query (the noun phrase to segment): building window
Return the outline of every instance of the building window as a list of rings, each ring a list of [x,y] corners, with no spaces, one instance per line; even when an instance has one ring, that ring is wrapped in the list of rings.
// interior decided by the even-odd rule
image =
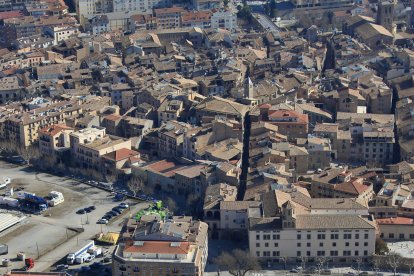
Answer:
[[[256,240],[260,240],[260,235],[256,235]]]
[[[389,238],[394,238],[394,233],[389,233]]]
[[[279,240],[280,239],[280,235],[275,235],[274,233],[273,238],[275,240]]]
[[[355,251],[355,256],[359,256],[359,251]]]
[[[346,241],[345,246],[349,246],[349,242],[347,242]]]
[[[297,251],[297,257],[301,257],[301,251]]]
[[[301,243],[297,243],[297,247],[301,247]]]
[[[274,247],[278,247],[278,243],[274,243]]]
[[[297,234],[297,239],[300,240],[301,239],[301,235],[299,234]]]
[[[325,245],[321,242],[320,244],[319,242],[319,246],[322,247]]]
[[[260,243],[256,243],[256,247],[260,247]]]
[[[307,251],[307,256],[311,256],[311,252],[309,251]]]
[[[260,251],[256,251],[256,256],[259,257],[260,257]]]
[[[317,235],[317,239],[321,240],[320,239],[324,240],[325,238],[325,234],[319,234]]]
[[[366,249],[364,252],[364,256],[368,256],[368,251]]]
[[[351,251],[343,251],[343,256],[351,256]]]
[[[325,251],[317,251],[317,256],[325,256]]]
[[[399,235],[399,239],[404,239],[405,236],[404,233],[400,233]]]
[[[364,246],[368,246],[368,242],[364,242]]]
[[[368,239],[368,234],[366,234],[368,233],[364,234],[364,239]]]
[[[265,243],[265,247],[269,247],[269,243]]]
[[[307,234],[307,239],[310,240],[311,238],[311,234]]]
[[[333,242],[332,245],[334,247],[336,247],[337,243],[336,245],[336,242]]]
[[[352,237],[352,235],[350,234],[344,234],[344,239],[351,239]]]
[[[355,234],[355,239],[359,239],[359,234]]]
[[[330,256],[338,256],[338,251],[330,251]]]
[[[331,239],[338,239],[339,237],[339,235],[337,234],[331,234]]]
[[[307,247],[311,247],[311,243],[307,243]]]

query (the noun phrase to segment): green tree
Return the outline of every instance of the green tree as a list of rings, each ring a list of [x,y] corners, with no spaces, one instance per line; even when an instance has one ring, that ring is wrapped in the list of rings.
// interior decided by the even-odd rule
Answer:
[[[376,240],[375,249],[375,253],[378,255],[384,255],[389,252],[388,246],[387,245],[381,238],[377,238]]]

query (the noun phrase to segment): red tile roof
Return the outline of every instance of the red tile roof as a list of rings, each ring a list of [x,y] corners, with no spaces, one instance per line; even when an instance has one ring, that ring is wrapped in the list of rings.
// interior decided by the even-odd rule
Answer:
[[[376,219],[376,220],[378,224],[389,225],[395,224],[396,225],[412,225],[414,224],[414,220],[412,218],[402,217],[395,217],[393,218],[384,218]]]
[[[59,124],[56,124],[51,126],[45,127],[39,130],[39,133],[42,134],[50,136],[54,136],[58,134],[60,132],[64,130],[72,130],[74,129],[68,126]]]
[[[209,11],[201,11],[197,12],[189,11],[191,12],[186,12],[182,14],[181,18],[183,23],[192,22],[202,22],[210,20],[211,16],[211,12]]]
[[[8,11],[4,12],[0,12],[0,20],[2,20],[12,18],[23,17],[23,14],[19,11]]]
[[[355,181],[346,182],[339,184],[338,183],[335,187],[335,191],[336,190],[352,194],[359,195],[365,192],[369,187],[369,185],[364,184],[354,180]]]
[[[139,154],[138,152],[125,148],[123,148],[106,154],[103,157],[106,159],[112,160],[117,162],[128,158],[135,158],[139,160],[138,156]]]
[[[178,165],[173,162],[167,160],[163,160],[153,163],[149,164],[143,168],[148,169],[155,172],[161,173],[169,177],[175,175],[176,172],[185,168],[186,168],[186,166]]]
[[[172,243],[168,241],[144,241],[142,246],[134,245],[132,240],[126,242],[126,246],[125,247],[124,252],[149,253],[168,254],[188,254],[190,247],[190,243],[188,242],[175,243],[179,246],[171,246]]]
[[[269,113],[268,117],[277,119],[280,118],[296,118],[297,120],[296,122],[288,121],[275,121],[278,123],[284,123],[291,124],[300,123],[304,123],[308,124],[308,115],[306,114],[302,114],[296,111],[292,110],[270,110]]]

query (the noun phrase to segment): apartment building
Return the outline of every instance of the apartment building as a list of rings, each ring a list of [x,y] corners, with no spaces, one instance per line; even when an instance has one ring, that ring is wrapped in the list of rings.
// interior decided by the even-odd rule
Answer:
[[[288,261],[301,263],[305,257],[308,262],[313,262],[318,258],[330,258],[334,262],[351,262],[357,257],[367,259],[375,253],[375,246],[376,232],[375,223],[371,217],[366,215],[360,215],[356,211],[353,215],[349,209],[361,210],[361,205],[355,205],[352,201],[343,199],[328,199],[324,202],[315,203],[317,211],[312,213],[313,203],[310,199],[306,200],[302,197],[298,199],[294,196],[276,191],[270,191],[263,199],[263,217],[249,217],[249,246],[250,254],[264,261],[279,262],[281,257],[285,257]],[[341,208],[342,204],[347,205],[347,208]]]
[[[169,8],[155,9],[154,11],[157,21],[157,28],[160,29],[171,29],[180,28],[182,23],[181,22],[181,15],[185,12],[187,11],[181,7],[173,7]]]
[[[208,256],[208,227],[206,223],[199,221],[193,221],[191,217],[181,217],[175,216],[168,220],[162,221],[159,215],[144,215],[140,220],[130,219],[125,227],[126,232],[122,233],[123,237],[115,249],[113,256],[112,271],[112,275],[116,276],[127,275],[145,275],[149,274],[160,275],[174,274],[181,275],[203,275]]]
[[[211,28],[216,29],[224,29],[230,31],[235,31],[237,27],[237,17],[236,13],[229,10],[226,10],[220,9],[215,11],[214,11],[211,16]]]
[[[70,141],[69,137],[70,133],[74,132],[74,129],[65,125],[53,125],[40,129],[39,130],[39,149],[42,154],[49,155],[55,154],[57,151],[70,150]]]
[[[206,28],[204,29],[211,28],[211,15],[212,15],[210,11],[190,11],[182,13],[181,18],[181,23],[183,28],[193,27]]]
[[[174,121],[170,121],[163,126],[158,130],[159,145],[158,149],[159,149],[158,155],[161,157],[181,157],[183,154],[183,147],[184,135],[187,130],[192,128],[192,126],[188,124],[180,122]]]
[[[26,92],[21,82],[18,78],[17,76],[10,76],[12,77],[8,77],[0,78],[0,104],[4,104],[4,103],[16,101],[20,100],[24,97]]]
[[[279,133],[285,135],[290,139],[301,138],[305,138],[307,137],[309,126],[308,128],[309,120],[308,115],[300,113],[294,110],[281,109],[273,110],[269,104],[263,104],[260,108],[260,115],[261,119],[277,126]]]
[[[394,146],[395,142],[394,127],[394,115],[390,114],[363,114],[338,112],[337,117],[337,123],[339,124],[339,128],[345,132],[348,132],[351,146],[350,151],[344,161],[362,160],[366,163],[373,166],[380,166],[392,163],[394,156]]]
[[[135,1],[119,0],[117,1],[113,1],[113,11],[116,12],[128,12],[126,11],[135,12],[139,12],[149,14],[151,13],[153,8],[160,8],[168,6],[171,1],[167,0],[153,0]]]
[[[164,123],[166,123],[171,120],[177,120],[181,114],[184,110],[184,105],[183,101],[176,99],[168,100],[170,99],[165,99],[160,106],[157,111],[158,115],[158,126],[160,126]]]
[[[374,196],[373,184],[362,177],[352,175],[354,174],[346,168],[329,168],[320,173],[313,175],[311,185],[311,193],[313,197],[326,198],[356,198],[366,205]]]
[[[406,217],[393,217],[389,218],[380,218],[376,220],[379,226],[380,236],[383,240],[390,241],[414,240],[414,219]]]

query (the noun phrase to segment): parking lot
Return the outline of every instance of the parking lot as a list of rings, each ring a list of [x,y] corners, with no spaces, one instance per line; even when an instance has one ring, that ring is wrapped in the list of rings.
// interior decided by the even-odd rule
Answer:
[[[62,193],[64,197],[64,202],[54,207],[50,208],[41,215],[31,215],[24,221],[0,234],[1,242],[7,244],[10,252],[0,258],[10,258],[11,266],[7,268],[0,267],[0,275],[11,269],[22,268],[24,265],[22,261],[15,261],[18,252],[24,252],[27,256],[35,259],[35,265],[32,271],[47,271],[65,258],[67,254],[76,250],[85,241],[94,238],[97,233],[110,231],[119,232],[124,219],[134,214],[139,210],[149,205],[133,200],[125,200],[129,205],[122,214],[110,219],[109,224],[97,224],[96,222],[110,210],[121,203],[115,201],[111,193],[71,179],[36,172],[27,167],[14,165],[0,161],[0,175],[12,178],[11,186],[41,196],[45,196],[51,191],[57,191]],[[76,214],[78,210],[90,206],[95,206],[95,210],[82,214]],[[5,190],[0,190],[1,195]]]

